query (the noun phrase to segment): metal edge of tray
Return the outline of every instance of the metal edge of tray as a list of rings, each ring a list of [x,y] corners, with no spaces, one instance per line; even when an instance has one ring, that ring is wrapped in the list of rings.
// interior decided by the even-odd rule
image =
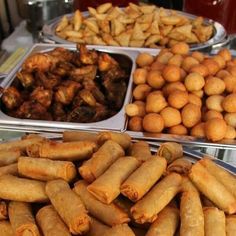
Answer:
[[[204,23],[213,25],[214,29],[214,36],[206,42],[197,44],[189,44],[191,50],[201,50],[206,48],[211,47],[216,44],[218,44],[222,42],[227,40],[226,38],[227,34],[225,29],[223,25],[213,20],[208,18],[204,18]],[[61,20],[62,16],[60,16],[56,18],[49,21],[43,26],[42,31],[43,36],[53,43],[68,44],[68,43],[73,44],[73,42],[68,41],[59,37],[55,34],[55,30],[56,26],[59,22]],[[181,15],[185,16],[191,19],[195,19],[197,16],[192,14],[181,11],[176,11],[177,13]],[[129,49],[134,50],[140,50],[141,48],[135,47],[128,47]],[[73,17],[73,13],[70,13],[65,15],[69,18]],[[152,50],[152,48],[142,48],[143,49],[144,49],[148,52]],[[88,11],[84,11],[86,12],[82,12],[84,16],[88,16]],[[125,47],[116,47],[119,48],[127,48]]]
[[[19,119],[11,117],[7,115],[0,111],[0,124],[9,128],[20,127],[27,128],[33,130],[37,127],[37,129],[48,129],[57,131],[58,129],[62,130],[69,129],[77,130],[75,129],[96,130],[117,130],[121,131],[125,129],[126,117],[124,109],[125,104],[130,103],[132,88],[132,74],[136,67],[135,60],[138,53],[137,51],[128,50],[119,48],[115,48],[103,46],[92,45],[87,47],[89,49],[93,49],[104,52],[118,54],[126,56],[130,59],[132,63],[132,67],[130,72],[129,81],[126,94],[124,100],[123,105],[119,112],[115,115],[105,120],[97,122],[91,123],[81,123],[49,121],[37,120]],[[63,47],[68,49],[75,50],[76,45],[68,44],[35,44],[27,53],[13,70],[9,74],[5,79],[1,81],[0,86],[4,88],[9,86],[11,84],[15,77],[16,72],[21,68],[22,64],[27,57],[32,54],[38,52],[44,52],[53,49],[57,47]]]

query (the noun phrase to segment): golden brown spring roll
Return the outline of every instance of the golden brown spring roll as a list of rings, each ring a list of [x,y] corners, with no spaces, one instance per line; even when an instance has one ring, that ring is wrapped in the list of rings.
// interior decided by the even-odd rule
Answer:
[[[85,161],[79,169],[80,174],[86,181],[90,183],[92,182],[98,177],[106,171],[110,165],[114,163],[118,158],[125,155],[124,151],[121,146],[117,143],[111,140],[108,140],[99,148],[97,152],[95,152],[89,160]]]
[[[204,213],[204,222],[205,236],[226,236],[226,229],[225,224],[226,226],[226,221],[224,212],[215,207],[204,207],[203,211]]]
[[[120,224],[122,225],[117,225],[107,230],[104,234],[104,236],[135,236],[135,235],[131,228],[126,224]]]
[[[90,219],[88,215],[84,205],[80,198],[75,192],[71,190],[69,185],[66,181],[62,180],[53,180],[46,183],[46,192],[52,204],[60,216],[69,228],[70,232],[73,234],[80,234],[78,235],[85,233],[89,230]]]
[[[160,157],[154,156],[156,157],[150,158],[145,162],[133,173],[126,180],[121,186],[121,193],[127,197],[131,200],[135,202],[142,198],[151,188],[158,180],[162,175],[166,169],[167,164],[166,159]]]
[[[14,175],[18,175],[18,172],[17,163],[14,163],[9,165],[1,167],[0,168],[0,176],[6,175],[9,174]]]
[[[68,182],[69,182],[75,178],[76,174],[76,169],[75,165],[71,162],[67,161],[58,161],[41,158],[21,157],[20,157],[18,161],[18,170],[20,175],[34,179],[45,181],[61,178]]]
[[[168,165],[169,164],[175,160],[179,158],[183,157],[183,150],[182,145],[174,142],[166,142],[162,144],[161,144],[157,152],[158,155],[164,157],[167,161]]]
[[[124,149],[128,149],[131,143],[131,137],[126,133],[121,133],[109,131],[103,131],[98,133],[98,143],[102,144],[108,140],[112,140],[117,143]]]
[[[36,219],[37,223],[42,231],[44,236],[71,236],[71,234],[69,231],[69,230],[56,211],[52,205],[47,205],[39,210],[36,215]]]
[[[96,142],[98,141],[98,137],[97,133],[88,132],[84,131],[64,131],[63,134],[63,141],[65,142],[82,141],[91,141]]]
[[[88,191],[98,199],[104,203],[108,204],[112,202],[120,193],[120,187],[124,180],[126,180],[129,175],[136,169],[137,169],[140,164],[140,163],[135,157],[131,157],[125,156],[127,157],[121,157],[114,163],[99,177],[91,184],[87,187]]]
[[[0,222],[0,233],[1,233],[0,235],[3,236],[15,236],[14,232],[13,231],[12,227],[9,221],[3,220],[1,221]]]
[[[212,175],[228,189],[234,196],[236,199],[236,177],[231,174],[230,173],[219,166],[211,160],[207,158],[205,158],[199,161],[206,169]]]
[[[170,202],[179,191],[180,189],[182,179],[181,175],[180,175],[176,173],[170,173],[172,174],[168,175],[154,186],[148,193],[131,208],[131,213],[136,222],[139,223],[152,222],[156,220],[157,216],[158,213]]]
[[[188,173],[192,166],[192,163],[188,160],[184,158],[179,158],[174,161],[169,165],[168,165],[167,169],[167,173],[174,172],[185,175],[188,174]]]
[[[2,166],[6,166],[11,164],[16,163],[21,154],[20,150],[1,150],[0,153],[0,167]]]
[[[198,162],[192,166],[192,167],[190,171],[189,176],[191,180],[196,186],[201,193],[202,193],[218,207],[222,210],[229,214],[232,214],[236,212],[236,200],[232,194],[228,191],[224,185],[219,182],[216,178],[207,171],[207,169]]]
[[[96,219],[91,217],[91,221],[89,230],[86,234],[86,236],[104,236],[105,233],[110,227],[97,220]]]
[[[179,212],[178,208],[167,206],[158,214],[158,215],[157,219],[152,223],[146,235],[147,236],[158,236],[158,235],[172,236],[174,235],[177,228],[179,224]]]
[[[5,201],[0,200],[0,220],[2,220],[7,219],[8,215],[7,206]]]
[[[10,222],[12,226],[14,232],[16,236],[25,236],[23,235],[32,236],[38,236],[40,235],[39,231],[32,213],[31,207],[29,203],[12,201],[9,203],[9,207],[8,209]]]
[[[113,203],[107,204],[105,204],[98,200],[91,194],[88,192],[87,188],[88,184],[84,181],[82,180],[77,182],[76,181],[74,189],[75,193],[79,195],[89,213],[96,218],[101,221],[108,225],[112,226],[115,225],[129,222],[130,220],[127,213]]]
[[[180,216],[181,220],[180,231],[180,236],[188,236],[192,235],[197,236],[204,236],[204,218],[203,211],[199,194],[198,190],[195,187],[188,179],[185,183],[186,186],[182,187],[183,191],[181,198],[180,205]]]
[[[93,153],[96,149],[98,145],[94,142],[90,141],[79,141],[63,143],[50,141],[52,142],[44,142],[39,148],[39,156],[45,158],[56,160],[65,160],[69,161],[76,160],[81,160],[90,158]]]
[[[130,149],[130,155],[135,157],[140,161],[144,162],[150,158],[152,154],[151,153],[150,148],[148,143],[144,141],[139,141],[137,142],[132,144],[131,148]]]
[[[20,178],[12,175],[5,175],[0,177],[0,198],[9,200],[27,202],[44,202],[48,200],[48,198],[45,192],[45,183],[37,180],[32,180],[24,178]]]
[[[226,216],[226,236],[235,236],[236,228],[236,215],[230,215]]]

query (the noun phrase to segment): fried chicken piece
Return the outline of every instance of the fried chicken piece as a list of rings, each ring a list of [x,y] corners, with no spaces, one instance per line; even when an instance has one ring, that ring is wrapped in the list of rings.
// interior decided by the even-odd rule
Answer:
[[[107,71],[111,69],[111,68],[115,66],[115,67],[118,66],[118,62],[116,60],[106,53],[100,53],[98,59],[98,65],[99,71]]]
[[[97,104],[96,100],[93,95],[89,90],[84,89],[80,91],[79,94],[83,101],[88,105],[93,107],[96,106],[96,102]]]
[[[16,75],[17,77],[21,83],[23,87],[28,88],[32,86],[33,86],[34,82],[34,78],[32,73],[29,73],[25,71],[20,71],[19,73],[18,71]]]
[[[52,105],[52,112],[53,120],[58,121],[66,121],[66,112],[65,112],[63,104],[58,102],[54,102]]]
[[[23,101],[20,93],[16,88],[11,86],[4,90],[3,89],[2,101],[6,108],[11,110],[19,107]]]
[[[84,66],[80,68],[76,68],[71,71],[70,76],[71,79],[78,82],[82,82],[82,80],[87,79],[95,80],[94,79],[96,78],[97,70],[97,66],[93,65],[86,65],[88,66]]]
[[[95,107],[84,106],[80,106],[73,109],[67,116],[67,121],[69,122],[73,122],[88,123],[92,120],[96,113],[96,111]]]
[[[52,73],[61,77],[64,77],[69,76],[70,72],[74,67],[75,69],[75,66],[74,65],[70,63],[65,61],[66,62],[59,62],[57,66],[52,72]]]
[[[31,99],[36,101],[40,103],[40,104],[46,108],[47,108],[51,105],[52,99],[52,94],[53,94],[51,90],[45,89],[42,87],[38,87],[31,93],[30,97]]]
[[[50,55],[54,57],[59,58],[57,59],[61,62],[71,62],[71,61],[73,58],[73,53],[72,51],[62,47],[58,47],[53,50],[47,53]]]
[[[51,90],[55,88],[56,86],[60,84],[61,80],[61,77],[57,75],[50,73],[37,72],[36,75],[36,80],[37,80],[36,82],[38,86],[42,86],[47,89]]]
[[[82,63],[88,65],[92,65],[97,64],[98,60],[98,53],[94,50],[88,50],[84,44],[79,44],[81,45],[77,45],[77,49],[79,50],[80,54],[80,59]]]

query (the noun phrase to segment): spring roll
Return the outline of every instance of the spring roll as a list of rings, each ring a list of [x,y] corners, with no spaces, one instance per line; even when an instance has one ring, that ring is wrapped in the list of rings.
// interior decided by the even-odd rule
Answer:
[[[5,201],[0,200],[0,220],[2,220],[7,219],[8,215],[7,206]]]
[[[84,162],[80,168],[79,167],[79,172],[82,177],[88,182],[91,183],[108,169],[108,167],[112,164],[120,157],[125,155],[124,151],[121,146],[117,143],[111,140],[108,140],[99,148],[97,152],[95,152],[89,160]]]
[[[6,175],[9,174],[14,175],[18,175],[18,172],[17,163],[13,163],[15,164],[11,164],[6,166],[0,167],[0,176]]]
[[[76,174],[77,174],[75,165],[71,162],[67,161],[58,161],[41,158],[21,157],[20,157],[18,161],[18,168],[19,174],[23,175],[23,176],[38,180],[47,181],[60,178],[65,180],[65,181],[69,182],[75,178]]]
[[[226,218],[226,235],[229,236],[235,236],[236,228],[236,215],[228,215]]]
[[[107,230],[104,234],[104,236],[135,236],[135,235],[131,228],[126,224],[120,224],[122,225],[117,225]]]
[[[159,182],[140,200],[131,208],[131,213],[136,222],[139,223],[152,222],[156,220],[157,216],[158,213],[170,202],[179,191],[180,189],[182,179],[181,175],[180,175],[176,173],[171,173]]]
[[[198,190],[195,187],[186,177],[186,180],[184,184],[186,186],[182,186],[182,190],[183,190],[180,203],[180,216],[181,220],[180,231],[180,236],[188,236],[192,235],[197,236],[204,236],[204,218],[203,211],[199,194]]]
[[[40,234],[34,218],[32,212],[31,207],[29,203],[12,201],[9,204],[9,209],[8,207],[9,215],[10,223],[11,223],[13,230],[16,236],[25,236],[23,235],[32,236],[39,236]]]
[[[9,221],[3,220],[1,221],[0,222],[0,233],[1,233],[0,235],[3,236],[15,236],[14,232],[13,231],[12,227]]]
[[[45,183],[37,180],[33,180],[22,178],[17,177],[12,175],[5,175],[0,177],[0,198],[14,201],[31,202],[44,202],[48,200],[48,198],[45,192]]]
[[[88,184],[84,181],[82,180],[77,182],[76,181],[74,189],[75,193],[79,195],[89,213],[96,218],[101,221],[108,225],[112,226],[115,225],[129,222],[130,220],[127,213],[113,203],[107,204],[105,204],[98,200],[91,194],[88,192],[87,188]]]
[[[102,144],[108,140],[112,140],[117,143],[124,149],[128,149],[131,144],[131,138],[128,134],[124,133],[113,132],[109,131],[103,131],[99,133],[98,134],[98,143]]]
[[[216,178],[207,171],[207,169],[198,162],[192,166],[192,167],[190,171],[189,176],[192,182],[197,186],[198,190],[202,193],[218,207],[222,210],[229,214],[232,214],[236,212],[236,200],[232,194],[228,191],[224,185],[219,182]]]
[[[236,199],[236,177],[231,174],[230,173],[219,166],[211,160],[207,158],[205,158],[199,161],[206,169],[212,175],[228,189],[234,196]]]
[[[37,224],[38,224],[44,236],[71,236],[71,234],[69,231],[69,230],[56,211],[52,205],[47,205],[42,208],[37,212],[36,217]]]
[[[63,141],[65,142],[82,141],[90,141],[97,142],[98,140],[98,135],[95,133],[88,132],[82,131],[64,131],[63,134]]]
[[[121,193],[130,199],[130,200],[135,202],[142,198],[160,178],[166,169],[167,164],[166,159],[159,157],[154,156],[156,157],[150,158],[139,167],[135,172],[130,175],[126,181],[122,184],[121,189]]]
[[[167,169],[167,173],[175,172],[180,174],[187,175],[190,170],[192,166],[192,163],[188,160],[184,158],[179,158],[174,161],[169,165],[168,165]]]
[[[157,152],[158,155],[164,157],[167,161],[168,165],[169,164],[175,160],[179,158],[183,157],[183,150],[182,145],[174,142],[166,142],[162,144],[161,144]]]
[[[152,154],[151,153],[150,148],[148,143],[144,141],[139,141],[137,142],[132,144],[131,148],[130,149],[130,155],[136,157],[139,161],[144,162],[150,158]]]
[[[226,226],[226,221],[224,212],[215,207],[204,207],[203,211],[204,213],[204,222],[205,236],[226,236],[226,229],[225,224]]]
[[[96,149],[98,145],[94,142],[88,141],[79,141],[63,143],[51,141],[52,142],[45,142],[40,146],[39,151],[39,156],[45,158],[56,160],[65,160],[70,161],[77,160],[81,160],[90,158],[93,153]]]
[[[174,235],[179,223],[179,211],[178,209],[174,207],[166,206],[158,215],[157,219],[152,223],[146,235],[147,236],[156,236],[160,235],[170,236],[174,236]]]
[[[20,157],[21,153],[20,150],[1,150],[0,153],[0,167],[9,165],[17,162],[19,157]]]
[[[94,218],[91,218],[90,228],[88,232],[87,231],[86,236],[104,236],[105,233],[110,227],[102,223]]]
[[[120,193],[120,187],[121,185],[135,169],[137,169],[140,164],[140,163],[135,157],[131,157],[125,156],[127,157],[121,157],[114,163],[109,167],[107,171],[106,171],[91,184],[87,187],[88,191],[97,198],[97,199],[106,204],[110,204]]]
[[[62,180],[53,180],[46,183],[46,192],[52,204],[60,216],[69,228],[70,232],[73,234],[78,234],[80,235],[87,232],[89,229],[90,219],[88,215],[84,205],[80,198],[75,192],[71,190],[69,185],[66,181]]]

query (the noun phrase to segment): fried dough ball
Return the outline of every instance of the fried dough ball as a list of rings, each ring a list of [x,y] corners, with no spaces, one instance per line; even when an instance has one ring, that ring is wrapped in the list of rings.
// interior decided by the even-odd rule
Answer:
[[[218,63],[212,59],[210,58],[206,58],[208,59],[204,59],[202,63],[204,65],[208,68],[209,74],[210,75],[214,75],[219,71],[220,67]]]
[[[181,42],[179,42],[177,43],[171,47],[171,52],[175,54],[187,55],[189,52],[189,45],[187,43]]]
[[[223,101],[222,100],[222,105],[223,109],[227,112],[236,112],[236,94],[234,93],[232,94],[231,94],[225,97]]]
[[[136,102],[128,104],[125,107],[125,111],[127,115],[131,117],[136,116],[141,116],[141,117],[145,115],[146,111],[145,113],[145,103],[141,101],[136,101]],[[141,103],[136,103],[139,102]]]
[[[195,52],[192,52],[191,56],[196,59],[200,62],[202,62],[203,61],[205,57],[203,53],[198,51],[193,51]]]
[[[235,139],[236,135],[236,132],[234,127],[227,125],[227,128],[226,133],[224,137],[224,139]]]
[[[236,112],[232,112],[234,113],[227,113],[224,115],[224,119],[228,125],[232,126],[232,127],[236,128]]]
[[[185,71],[189,72],[192,67],[199,64],[199,61],[196,59],[190,56],[186,56],[188,57],[185,57],[182,63],[182,67]]]
[[[181,76],[180,81],[184,81],[184,80],[187,75],[187,73],[184,69],[180,68],[180,72]]]
[[[204,95],[204,91],[203,90],[200,90],[196,91],[192,91],[192,95],[193,94],[199,97],[200,98],[202,98]]]
[[[154,57],[150,54],[145,52],[142,52],[137,56],[136,61],[137,65],[140,67],[148,66],[149,65],[154,61]]]
[[[168,102],[171,107],[179,109],[183,107],[187,104],[189,100],[188,99],[188,92],[184,91],[177,90],[173,91],[173,92],[169,94],[168,98]]]
[[[178,81],[178,82],[169,83],[165,85],[164,86],[162,89],[164,96],[166,96],[166,97],[174,91],[176,90],[185,91],[186,91],[186,88],[183,83]]]
[[[173,126],[168,129],[168,133],[178,135],[187,135],[188,131],[186,127],[184,125],[180,124],[179,125]]]
[[[188,103],[189,104],[185,105],[181,112],[182,120],[184,126],[188,128],[190,128],[194,126],[198,123],[200,122],[201,118],[201,112],[200,107],[194,104]]]
[[[216,55],[212,57],[213,60],[217,62],[221,70],[222,69],[226,66],[226,63],[223,57],[219,55]]]
[[[154,91],[154,92],[149,93],[146,99],[146,111],[147,113],[152,112],[159,112],[168,105],[165,99],[165,98],[162,93],[158,91]]]
[[[234,92],[236,89],[236,76],[231,75],[227,75],[223,77],[223,81],[224,81],[226,87],[225,90],[230,93]]]
[[[189,74],[188,74],[185,79],[184,83],[187,90],[190,91],[196,91],[200,90],[204,87],[205,83],[204,77],[198,73],[194,72]]]
[[[216,75],[216,77],[223,79],[225,76],[231,75],[227,70],[223,69],[219,71],[218,71]]]
[[[200,138],[204,138],[205,136],[205,124],[206,123],[202,122],[200,123],[199,123],[192,128],[190,132],[190,135],[196,137]]]
[[[147,69],[143,68],[139,68],[135,69],[135,70],[133,74],[133,80],[134,84],[138,85],[139,84],[145,84],[146,82],[147,75],[148,73]]]
[[[204,114],[203,119],[205,121],[209,120],[213,118],[218,118],[223,119],[223,115],[219,112],[215,110],[209,110]]]
[[[160,72],[161,71],[156,70],[152,70],[148,72],[147,77],[147,83],[153,88],[158,89],[162,88],[162,87],[165,83],[165,81]]]
[[[218,118],[214,118],[207,121],[206,120],[205,127],[205,133],[208,140],[214,141],[218,141],[224,138],[227,130],[227,126],[226,122],[222,119]]]
[[[165,52],[164,50],[162,53],[160,51],[159,55],[158,55],[156,60],[161,63],[163,64],[167,64],[169,60],[173,55],[174,54],[168,51]]]
[[[174,55],[169,59],[168,64],[171,65],[175,65],[179,67],[180,67],[183,61],[183,56],[179,54],[176,54]]]
[[[150,132],[161,133],[164,128],[164,121],[161,115],[154,113],[150,113],[146,115],[145,115],[142,122],[143,128],[145,131]]]
[[[138,101],[135,101],[132,103],[138,106],[139,111],[138,115],[142,117],[146,114],[146,103],[142,101],[136,100]]]
[[[156,61],[153,62],[150,67],[150,70],[155,70],[162,71],[164,69],[165,65],[162,63],[156,60]]]
[[[137,131],[138,132],[143,130],[142,124],[142,120],[144,120],[140,117],[136,116],[132,117],[131,117],[128,122],[128,126],[129,130],[133,131]]]
[[[175,82],[180,80],[181,76],[181,74],[180,67],[179,67],[175,65],[168,65],[163,69],[162,74],[163,77],[166,81],[171,82]]]
[[[145,100],[147,95],[148,95],[151,90],[151,87],[149,85],[145,84],[140,84],[136,86],[133,91],[133,95],[136,100]]]
[[[211,95],[215,95],[222,94],[224,91],[226,86],[225,85],[224,81],[217,77],[208,77],[205,84],[204,88],[204,92],[208,95],[210,96]]]
[[[235,65],[231,65],[230,67],[229,65],[227,69],[228,71],[231,75],[236,76],[236,66]]]
[[[205,65],[199,64],[200,65],[195,65],[192,67],[191,68],[189,72],[195,72],[199,74],[204,77],[208,76],[209,72],[207,67]]]
[[[163,109],[160,113],[160,114],[162,117],[164,121],[164,125],[165,127],[169,127],[177,125],[181,123],[181,115],[178,109],[176,109],[171,107],[167,107]]]
[[[219,55],[224,58],[225,61],[230,61],[232,57],[230,52],[229,49],[225,48],[221,49],[218,53],[218,55]]]
[[[191,92],[188,96],[188,102],[192,104],[194,104],[200,107],[202,106],[202,101],[200,97],[192,93]]]
[[[211,95],[213,96],[209,96],[206,100],[206,107],[210,110],[214,110],[220,112],[222,112],[223,111],[222,102],[224,100],[224,96],[220,95]]]

